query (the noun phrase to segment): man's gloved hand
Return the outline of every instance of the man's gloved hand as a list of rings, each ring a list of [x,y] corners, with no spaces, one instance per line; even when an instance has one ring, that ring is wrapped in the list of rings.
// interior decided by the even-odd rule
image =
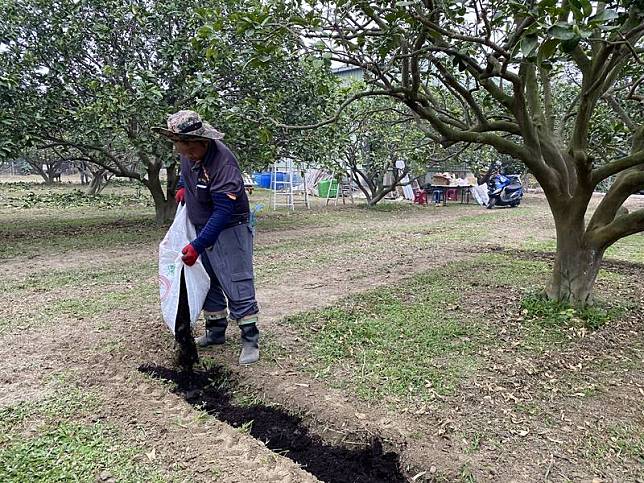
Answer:
[[[185,202],[185,189],[186,188],[182,187],[176,191],[175,195],[175,199],[178,205],[179,204],[184,204]]]
[[[191,244],[187,244],[182,250],[182,261],[188,266],[192,266],[198,260],[199,254]]]

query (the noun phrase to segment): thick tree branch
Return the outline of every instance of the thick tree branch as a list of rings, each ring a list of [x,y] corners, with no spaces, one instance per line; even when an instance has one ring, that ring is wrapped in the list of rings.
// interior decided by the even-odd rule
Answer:
[[[575,115],[573,111],[575,111],[578,105],[578,103],[581,98],[581,93],[578,93],[575,97],[573,101],[569,103],[565,113],[561,117],[560,124],[558,132],[558,136],[561,138],[563,137],[567,126],[568,126],[568,120],[574,117]]]
[[[103,147],[94,145],[90,145],[82,143],[68,141],[50,136],[47,136],[47,140],[51,143],[41,146],[41,148],[59,146],[77,149],[87,156],[88,156],[91,151],[99,152],[115,165],[110,165],[109,163],[102,161],[99,157],[91,156],[93,163],[102,167],[113,173],[119,177],[125,177],[141,181],[141,175],[137,172],[126,168],[118,158]]]
[[[430,106],[422,106],[418,103],[411,102],[407,102],[408,106],[414,111],[418,113],[419,117],[428,121],[447,141],[454,142],[464,142],[484,144],[489,145],[495,148],[500,152],[521,160],[532,170],[542,183],[548,186],[553,186],[553,179],[552,174],[540,158],[536,157],[532,151],[525,146],[522,146],[500,136],[484,132],[480,133],[478,132],[464,131],[455,129],[442,122]]]
[[[627,169],[644,163],[644,150],[642,150],[602,166],[592,171],[592,180],[593,186],[595,186],[602,181]]]
[[[311,130],[331,124],[337,121],[343,112],[349,105],[358,100],[366,97],[377,96],[394,96],[403,92],[404,92],[404,89],[394,89],[390,90],[374,90],[362,92],[353,95],[344,101],[338,108],[333,116],[317,123],[305,125],[293,125],[285,124],[271,118],[268,118],[275,126],[283,129],[298,130]]]
[[[605,95],[604,98],[608,104],[613,110],[624,124],[632,131],[634,131],[637,129],[637,125],[625,110],[621,106],[617,100],[615,99],[614,95]]]
[[[523,62],[520,68],[520,77],[522,78],[528,110],[526,118],[526,124],[524,124],[524,130],[528,127],[531,135],[536,137],[536,133],[540,128],[545,127],[545,116],[542,109],[537,82],[536,73],[537,67],[531,63]]]
[[[505,132],[511,134],[517,135],[521,135],[521,131],[518,124],[513,122],[507,121],[492,121],[472,127],[474,128],[469,129],[470,132]]]
[[[470,42],[487,46],[503,57],[509,57],[509,52],[495,43],[486,38],[472,36],[459,34],[440,27],[425,16],[423,15],[414,15],[413,17],[429,30],[454,40],[458,40]]]
[[[554,105],[551,84],[549,72],[545,69],[539,66],[540,79],[543,91],[543,95],[544,99],[543,103],[545,119],[545,126],[550,134],[554,131],[555,118],[554,111]]]
[[[483,124],[487,124],[487,119],[480,106],[473,96],[471,92],[467,89],[459,82],[455,78],[438,59],[432,59],[432,62],[440,73],[446,84],[452,87],[455,92],[463,99],[472,110],[480,123]]]
[[[577,46],[571,54],[571,56],[577,65],[584,76],[588,75],[591,67],[591,61],[584,52],[581,47]]]
[[[596,246],[603,248],[607,247],[624,237],[644,231],[644,209],[640,209],[633,212],[616,217],[612,222],[605,226],[596,230],[591,234],[591,238]]]
[[[636,192],[644,186],[644,171],[633,170],[621,174],[606,194],[595,211],[588,225],[587,231],[593,236],[592,233],[602,229],[613,221],[619,209],[628,197]]]

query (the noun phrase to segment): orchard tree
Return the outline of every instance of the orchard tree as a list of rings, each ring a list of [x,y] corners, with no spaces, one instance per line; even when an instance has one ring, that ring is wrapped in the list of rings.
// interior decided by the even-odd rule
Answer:
[[[64,157],[60,157],[56,152],[51,150],[39,151],[32,150],[32,151],[24,154],[23,159],[29,166],[31,172],[40,175],[46,184],[52,184],[56,181],[60,181],[60,176],[62,172],[63,168],[66,164]]]
[[[299,51],[316,52],[330,60],[363,68],[369,88],[347,100],[344,105],[364,96],[388,96],[404,104],[439,133],[444,146],[466,143],[486,145],[525,164],[543,188],[556,224],[557,250],[552,275],[546,289],[548,298],[583,306],[592,301],[592,290],[605,250],[619,239],[644,230],[644,208],[628,213],[622,206],[626,199],[644,186],[643,68],[644,2],[637,0],[594,1],[586,0],[521,0],[497,3],[487,0],[414,0],[395,2],[352,0],[324,0],[320,2],[286,2],[293,13],[288,23],[275,22],[270,8],[262,7],[266,15],[249,27],[265,57],[267,48],[279,49],[280,36],[300,39]],[[601,139],[592,135],[594,126],[607,121],[620,123],[623,143],[619,152],[600,149]],[[594,188],[611,176],[615,180],[590,219],[585,219]],[[273,9],[282,12],[285,2],[274,0]],[[570,102],[558,104],[564,90]],[[605,116],[609,108],[613,117]]]
[[[436,145],[428,134],[419,129],[416,118],[405,107],[388,98],[363,98],[353,103],[345,109],[336,124],[335,153],[331,167],[335,171],[349,173],[352,180],[364,194],[369,206],[374,206],[386,196],[404,183],[409,183],[407,176],[411,176],[430,161],[432,150]],[[399,161],[404,161],[404,167],[400,167]]]
[[[244,36],[232,35],[221,38],[216,50],[202,45],[200,39],[209,34],[201,28],[209,11],[205,1],[174,0],[167,2],[150,2],[142,0],[111,0],[83,1],[7,0],[0,5],[0,137],[0,156],[14,156],[26,150],[56,150],[63,158],[94,165],[116,176],[136,180],[147,187],[153,198],[158,222],[170,221],[175,211],[174,192],[177,180],[176,159],[169,143],[149,131],[151,127],[165,124],[167,115],[180,109],[197,109],[227,135],[226,141],[239,157],[244,169],[265,166],[284,153],[305,157],[323,152],[312,133],[288,133],[282,128],[264,126],[253,121],[253,111],[285,115],[298,108],[299,115],[293,117],[293,122],[316,122],[315,112],[305,107],[314,99],[323,99],[325,65],[311,65],[297,59],[288,59],[271,69],[257,69],[244,45]],[[167,179],[164,187],[159,174],[167,168]],[[244,11],[244,3],[231,3]]]
[[[174,109],[187,99],[184,84],[195,68],[197,55],[189,42],[195,30],[193,2],[181,0],[157,3],[119,0],[78,1],[6,0],[0,8],[0,37],[4,45],[0,57],[0,73],[9,89],[10,104],[3,107],[11,112],[12,123],[4,134],[9,134],[19,146],[37,149],[59,149],[65,157],[85,159],[119,176],[137,180],[146,186],[154,199],[158,222],[167,221],[174,213],[175,205],[171,195],[175,181],[174,158],[169,147],[150,132],[150,127],[163,122],[166,113]],[[159,175],[163,166],[168,168],[167,190],[171,196],[166,197]]]
[[[238,157],[241,165],[247,169],[262,170],[281,158],[290,158],[302,166],[327,164],[332,156],[335,128],[327,126],[318,130],[292,130],[266,119],[279,119],[288,124],[305,124],[317,121],[325,117],[332,104],[337,82],[326,65],[314,63],[309,59],[292,59],[271,66],[270,70],[263,67],[243,66],[238,54],[232,56],[236,58],[229,68],[243,74],[236,78],[234,84],[218,90],[201,87],[202,97],[196,99],[197,110],[208,119],[217,119],[218,127],[226,133],[225,141],[233,150]]]

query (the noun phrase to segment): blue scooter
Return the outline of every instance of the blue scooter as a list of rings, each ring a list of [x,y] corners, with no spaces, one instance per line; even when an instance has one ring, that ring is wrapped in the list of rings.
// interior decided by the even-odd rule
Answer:
[[[488,184],[488,189],[489,201],[487,207],[490,210],[496,206],[503,206],[516,207],[520,204],[523,194],[523,186],[519,175],[505,175],[498,173],[489,179]]]

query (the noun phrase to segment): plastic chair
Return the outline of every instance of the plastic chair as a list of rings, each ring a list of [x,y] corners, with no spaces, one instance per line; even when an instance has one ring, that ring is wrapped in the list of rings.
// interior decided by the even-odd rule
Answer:
[[[419,189],[415,189],[414,192],[414,198],[413,203],[416,203],[420,205],[426,205],[427,203],[427,195],[424,190]]]

